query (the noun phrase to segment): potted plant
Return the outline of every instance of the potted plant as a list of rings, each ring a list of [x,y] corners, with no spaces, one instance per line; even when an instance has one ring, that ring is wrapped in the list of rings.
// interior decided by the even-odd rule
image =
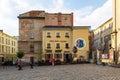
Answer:
[[[59,50],[55,50],[55,52],[61,52],[63,50],[61,49],[57,49]]]

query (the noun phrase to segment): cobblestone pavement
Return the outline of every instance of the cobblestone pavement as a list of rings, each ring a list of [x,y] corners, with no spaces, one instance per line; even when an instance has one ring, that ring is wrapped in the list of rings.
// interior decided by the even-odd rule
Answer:
[[[30,67],[23,67],[23,70],[19,71],[18,71],[16,67],[12,66],[13,67],[8,67],[5,69],[4,70],[1,66],[0,69],[0,80],[120,80],[120,68],[116,68],[107,66],[104,66],[92,64],[77,64],[73,65],[65,65],[49,66],[41,66],[37,67],[36,65],[33,69],[30,69]]]

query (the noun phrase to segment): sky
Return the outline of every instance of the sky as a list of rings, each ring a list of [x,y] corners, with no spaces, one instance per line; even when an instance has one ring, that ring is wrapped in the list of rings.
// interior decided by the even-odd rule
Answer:
[[[4,33],[8,34],[12,36],[19,36],[19,22],[17,17],[21,14],[32,10],[44,10],[45,12],[54,13],[59,13],[57,12],[65,13],[69,13],[73,12],[74,16],[74,26],[91,26],[91,29],[94,29],[98,27],[106,21],[112,17],[112,0],[1,0],[0,3],[0,29],[2,29]]]

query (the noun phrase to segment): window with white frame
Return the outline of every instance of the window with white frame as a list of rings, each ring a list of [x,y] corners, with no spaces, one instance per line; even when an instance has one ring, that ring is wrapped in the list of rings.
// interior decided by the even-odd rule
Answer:
[[[34,23],[30,23],[30,28],[34,28]]]
[[[60,32],[57,32],[56,35],[56,37],[60,37]]]
[[[51,48],[51,44],[49,43],[47,43],[47,48]]]
[[[65,37],[69,37],[69,33],[67,31],[65,34]]]
[[[30,32],[30,39],[34,39],[34,33],[32,32]]]
[[[34,44],[31,44],[30,47],[30,52],[34,52]]]
[[[56,48],[60,48],[60,43],[56,43]]]
[[[51,33],[49,32],[47,32],[47,37],[51,37]]]

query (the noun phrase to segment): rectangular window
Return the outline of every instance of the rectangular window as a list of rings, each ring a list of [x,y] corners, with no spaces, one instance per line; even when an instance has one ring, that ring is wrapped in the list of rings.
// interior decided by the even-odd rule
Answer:
[[[47,32],[47,37],[51,37],[51,33],[49,32]]]
[[[14,53],[14,49],[12,47],[12,53]]]
[[[34,52],[34,45],[32,43],[30,46],[30,52]]]
[[[34,39],[34,33],[32,32],[30,32],[30,39]]]
[[[8,44],[10,45],[10,40],[8,40]]]
[[[16,44],[16,42],[14,42],[14,47]]]
[[[65,48],[69,48],[69,44],[67,42],[65,45]]]
[[[51,48],[51,44],[49,43],[47,43],[47,48]]]
[[[55,54],[55,58],[60,59],[62,58],[62,54]]]
[[[45,54],[45,59],[48,60],[52,58],[54,56],[51,54]]]
[[[7,38],[6,40],[6,45],[7,43]]]
[[[60,48],[60,43],[56,43],[56,48]]]
[[[34,28],[34,23],[31,23],[30,26],[30,28]]]
[[[69,38],[67,37],[69,37],[69,33],[66,32],[65,35],[65,37]]]
[[[2,44],[2,52],[4,52],[4,46]]]
[[[2,42],[4,45],[4,37],[2,37]]]
[[[13,41],[11,41],[12,44],[11,45],[13,46]]]
[[[58,31],[56,34],[57,39],[58,38],[60,37],[60,33]]]

